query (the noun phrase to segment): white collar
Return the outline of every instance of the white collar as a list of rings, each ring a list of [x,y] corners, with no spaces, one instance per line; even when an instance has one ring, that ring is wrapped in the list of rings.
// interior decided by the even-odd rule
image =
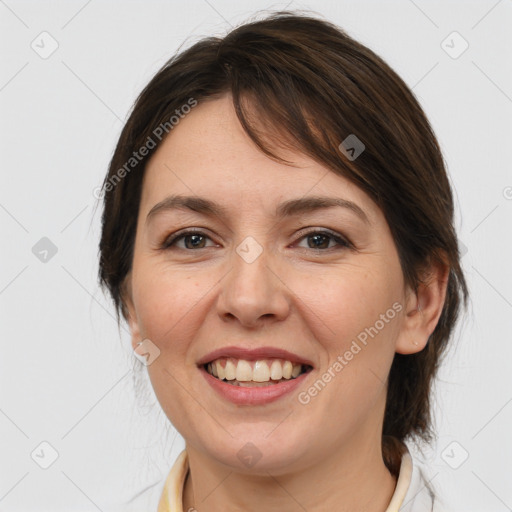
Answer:
[[[406,445],[404,443],[405,449],[402,458],[395,491],[385,512],[429,512],[433,511],[433,499],[432,492],[420,468],[414,465],[412,458]],[[179,455],[165,481],[158,507],[158,512],[183,512],[183,493],[184,485],[189,469],[187,451],[183,450]]]

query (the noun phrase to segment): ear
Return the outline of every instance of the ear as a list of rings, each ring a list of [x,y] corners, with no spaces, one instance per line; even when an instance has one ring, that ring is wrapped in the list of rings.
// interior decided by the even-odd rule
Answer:
[[[402,354],[410,354],[419,352],[424,349],[440,318],[445,300],[450,268],[441,258],[436,258],[435,263],[429,263],[424,270],[420,284],[416,293],[408,287],[404,315],[400,333],[396,342],[396,352]]]
[[[142,340],[138,318],[136,314],[136,310],[134,306],[132,295],[131,280],[131,271],[126,277],[121,287],[121,292],[124,316],[129,326],[131,334],[131,340],[132,348],[134,351],[138,343]]]

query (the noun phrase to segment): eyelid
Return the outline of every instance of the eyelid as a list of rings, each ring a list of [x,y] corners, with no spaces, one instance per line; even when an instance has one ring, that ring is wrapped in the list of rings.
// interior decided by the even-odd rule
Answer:
[[[349,249],[354,248],[353,244],[346,236],[327,228],[317,227],[308,227],[299,230],[299,234],[294,243],[296,244],[309,235],[316,234],[325,235],[331,237],[336,243],[338,247],[343,247]],[[160,248],[164,250],[168,249],[174,245],[178,241],[188,236],[196,234],[204,237],[215,243],[212,237],[207,232],[208,230],[204,228],[185,228],[166,237],[160,245]],[[307,248],[307,250],[317,250],[321,252],[328,252],[331,250],[336,249],[336,247],[332,247],[328,249],[323,249]],[[195,249],[182,249],[186,251],[192,251]],[[196,249],[197,250],[209,248],[207,247]]]
[[[205,228],[185,228],[182,230],[180,230],[170,234],[171,235],[166,236],[161,244],[159,244],[161,249],[166,249],[170,247],[177,241],[187,236],[197,234],[214,241]]]
[[[300,234],[297,239],[295,243],[299,242],[304,238],[311,234],[320,234],[327,235],[337,242],[339,246],[350,248],[354,247],[352,243],[346,236],[342,234],[327,228],[315,227],[310,228],[304,228],[299,231]],[[320,251],[324,252],[330,251],[329,249]],[[314,248],[310,250],[315,250]]]

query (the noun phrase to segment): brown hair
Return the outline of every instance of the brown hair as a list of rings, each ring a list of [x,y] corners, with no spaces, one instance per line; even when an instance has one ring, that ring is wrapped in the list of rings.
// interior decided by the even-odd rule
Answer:
[[[450,268],[445,301],[439,321],[424,350],[412,355],[395,354],[389,377],[383,432],[384,457],[389,467],[395,468],[388,445],[389,435],[402,441],[409,436],[432,441],[430,388],[458,316],[461,298],[467,307],[468,291],[462,269],[453,219],[454,209],[451,189],[440,149],[430,124],[412,92],[394,71],[378,56],[334,25],[314,17],[279,11],[262,20],[241,25],[222,38],[205,38],[172,58],[161,68],[139,96],[122,132],[105,177],[99,276],[100,282],[111,294],[118,314],[127,315],[123,302],[123,284],[131,267],[144,169],[151,155],[165,138],[156,136],[164,125],[166,135],[174,128],[170,118],[183,111],[181,106],[231,93],[238,118],[245,131],[267,156],[287,164],[270,149],[280,146],[302,152],[355,184],[368,194],[383,211],[396,245],[405,282],[415,290],[422,281],[422,269],[432,261],[441,261]],[[352,133],[365,145],[365,150],[354,160],[338,147]],[[141,147],[149,147],[151,139],[153,147],[128,170],[126,164]]]

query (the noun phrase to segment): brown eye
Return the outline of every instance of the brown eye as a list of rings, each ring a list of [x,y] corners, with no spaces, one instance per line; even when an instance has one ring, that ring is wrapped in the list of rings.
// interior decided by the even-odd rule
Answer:
[[[341,246],[346,248],[351,247],[349,243],[341,237],[329,232],[323,231],[317,232],[311,232],[303,236],[300,240],[307,240],[307,248],[314,249],[318,250],[331,249],[337,246]],[[329,246],[330,242],[334,242],[334,245]]]
[[[332,238],[323,234],[316,234],[312,235],[308,235],[306,238],[309,240],[308,244],[310,248],[317,249],[322,249],[329,248],[329,243]]]
[[[205,242],[206,238],[201,235],[195,234],[191,234],[193,235],[187,235],[183,237],[183,239],[185,243],[186,248],[191,249],[203,248],[205,246]],[[191,242],[189,243],[186,242]]]
[[[203,233],[198,231],[188,231],[172,236],[165,241],[162,248],[167,249],[167,248],[176,247],[180,249],[188,250],[201,249],[206,248],[206,241],[211,239]],[[183,241],[185,246],[178,246],[177,243]]]

